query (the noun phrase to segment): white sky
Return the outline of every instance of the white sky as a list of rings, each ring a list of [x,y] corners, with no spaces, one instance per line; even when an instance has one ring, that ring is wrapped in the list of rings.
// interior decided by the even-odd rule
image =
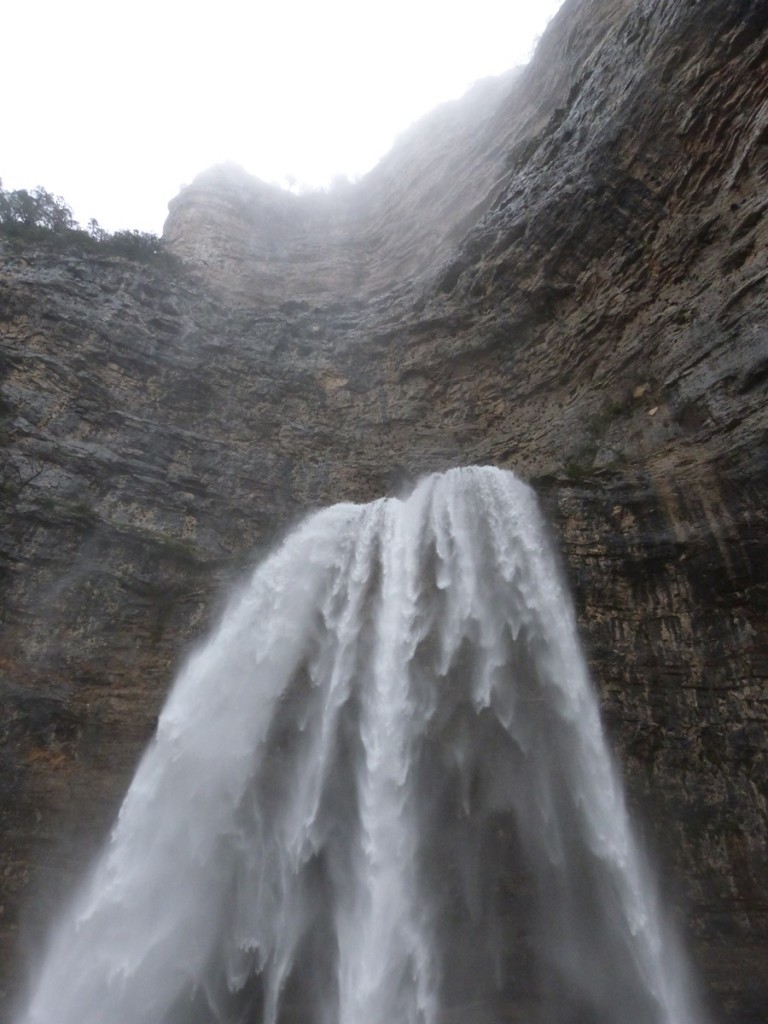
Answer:
[[[461,95],[473,81],[523,63],[561,0],[393,0],[375,6],[362,0],[270,0],[269,4],[248,0],[130,0],[8,0],[2,19],[0,174],[4,188],[32,188],[39,184],[66,198],[83,226],[94,216],[109,231],[128,227],[160,233],[168,201],[201,170],[229,159],[265,180],[285,184],[288,175],[311,187],[327,185],[336,175],[359,176],[374,165],[401,131],[442,101]]]

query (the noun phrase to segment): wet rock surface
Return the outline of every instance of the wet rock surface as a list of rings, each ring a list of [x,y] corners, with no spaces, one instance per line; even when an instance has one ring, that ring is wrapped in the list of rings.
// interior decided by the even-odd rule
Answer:
[[[350,191],[323,197],[288,197],[230,168],[208,172],[173,201],[165,239],[184,263],[174,271],[101,255],[0,241],[0,357],[2,361],[0,563],[4,589],[0,684],[4,710],[0,740],[0,950],[9,997],[23,982],[23,949],[34,947],[52,910],[104,835],[182,654],[217,615],[222,593],[280,533],[313,507],[396,492],[421,473],[457,464],[490,463],[514,469],[537,485],[561,546],[610,732],[651,847],[655,850],[718,1020],[754,1024],[765,1019],[768,930],[766,737],[768,656],[768,414],[768,9],[758,0],[663,1],[653,6],[615,0],[568,0],[527,68],[442,109],[408,133],[375,171]]]

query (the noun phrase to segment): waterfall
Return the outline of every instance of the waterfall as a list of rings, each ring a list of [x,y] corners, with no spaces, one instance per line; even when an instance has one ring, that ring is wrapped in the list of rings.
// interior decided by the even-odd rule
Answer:
[[[531,489],[509,472],[468,467],[425,478],[408,498],[338,505],[309,517],[254,573],[206,644],[190,657],[174,686],[102,855],[54,933],[19,1024],[442,1024],[453,1021],[579,1024],[702,1024],[686,984],[684,963],[630,828],[622,789],[607,749],[568,599]]]

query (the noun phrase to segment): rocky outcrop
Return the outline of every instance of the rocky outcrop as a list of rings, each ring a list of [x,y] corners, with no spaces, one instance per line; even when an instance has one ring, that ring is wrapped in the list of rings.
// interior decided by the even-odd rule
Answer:
[[[256,307],[284,300],[317,302],[366,301],[383,295],[390,304],[393,291],[414,293],[414,286],[453,254],[456,243],[487,209],[503,177],[506,155],[505,136],[516,135],[522,129],[516,118],[499,116],[518,73],[480,82],[461,100],[441,107],[404,136],[389,158],[354,187],[347,184],[327,193],[318,192],[299,196],[259,181],[233,165],[221,165],[202,174],[171,201],[163,237],[170,250],[198,268],[207,284],[218,288],[228,301]]]
[[[3,962],[20,975],[18,949],[35,940],[57,899],[104,831],[153,722],[179,656],[218,611],[218,595],[270,541],[308,509],[337,500],[367,500],[429,470],[475,461],[513,468],[536,483],[558,533],[610,731],[719,1020],[754,1024],[764,1019],[768,894],[766,883],[766,681],[768,662],[766,391],[768,387],[768,12],[762,0],[663,0],[653,5],[620,0],[568,0],[527,68],[442,109],[408,133],[375,171],[349,191],[318,197],[285,195],[230,168],[207,172],[173,201],[165,239],[184,264],[177,271],[107,256],[3,242],[0,311],[4,501],[0,531],[4,590],[0,685],[5,708],[0,789]]]

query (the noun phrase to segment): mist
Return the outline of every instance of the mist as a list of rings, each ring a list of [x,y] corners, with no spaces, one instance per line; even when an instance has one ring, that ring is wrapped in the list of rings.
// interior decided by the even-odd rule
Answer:
[[[0,73],[4,95],[18,98],[6,105],[0,175],[5,188],[32,188],[38,184],[66,198],[81,225],[94,218],[109,231],[128,228],[160,232],[169,200],[203,168],[231,159],[256,176],[284,187],[324,188],[337,178],[357,179],[377,163],[399,133],[440,102],[462,95],[473,82],[528,61],[536,40],[561,2],[550,0],[534,6],[488,0],[473,4],[471,20],[460,6],[445,8],[430,0],[414,4],[398,0],[382,8],[336,0],[326,4],[244,5],[227,0],[214,6],[189,7],[175,0],[159,5],[140,0],[129,7],[108,7],[82,0],[63,6],[48,1],[39,6],[16,5],[6,16],[6,39],[28,40],[31,45],[7,46]]]

